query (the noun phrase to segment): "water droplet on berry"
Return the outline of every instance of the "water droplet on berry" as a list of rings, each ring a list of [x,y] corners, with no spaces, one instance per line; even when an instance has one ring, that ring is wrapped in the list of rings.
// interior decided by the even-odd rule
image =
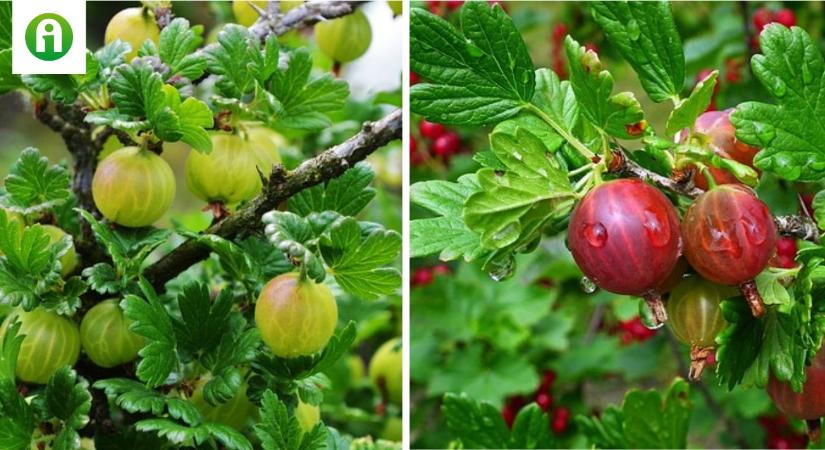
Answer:
[[[649,209],[643,211],[644,219],[643,225],[648,238],[654,247],[662,247],[668,244],[670,240],[670,233],[666,224],[667,220],[661,214]]]
[[[585,238],[591,246],[599,248],[603,247],[607,241],[608,235],[607,231],[603,224],[598,222],[594,223],[588,223],[583,226],[583,234]]]
[[[584,292],[589,294],[595,292],[597,288],[596,284],[590,279],[587,277],[583,277],[580,281],[580,285],[582,289]]]
[[[710,235],[710,241],[703,241],[703,245],[706,250],[712,252],[727,252],[733,257],[740,257],[742,253],[742,248],[736,241],[736,236],[732,236],[725,230],[735,230],[735,227],[733,223],[725,222],[727,223],[723,224],[724,229],[721,229],[714,226],[709,227],[708,231]]]
[[[746,237],[750,243],[757,245],[764,243],[767,238],[767,231],[762,223],[754,219],[754,215],[749,210],[749,213],[744,215],[740,218],[740,222],[744,230]]]

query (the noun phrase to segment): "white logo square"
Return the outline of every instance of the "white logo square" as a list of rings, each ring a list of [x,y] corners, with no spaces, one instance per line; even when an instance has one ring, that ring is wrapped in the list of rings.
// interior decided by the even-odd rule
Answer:
[[[86,74],[86,19],[85,0],[12,0],[12,74]]]

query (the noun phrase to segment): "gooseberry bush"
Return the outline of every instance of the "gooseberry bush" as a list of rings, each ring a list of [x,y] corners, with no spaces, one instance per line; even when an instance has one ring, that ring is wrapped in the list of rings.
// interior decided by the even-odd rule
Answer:
[[[816,40],[790,20],[791,9],[773,10],[756,26],[758,8],[744,3],[591,2],[584,5],[508,3],[506,8],[477,1],[435,8],[412,9],[410,67],[416,75],[409,94],[414,123],[410,158],[413,165],[411,247],[413,262],[411,318],[411,370],[413,403],[411,440],[414,447],[523,448],[582,448],[787,447],[807,442],[799,433],[807,426],[811,442],[817,441],[825,398],[819,394],[825,273],[819,236],[825,216],[825,160],[820,137],[823,57]],[[448,130],[457,130],[466,154],[446,157],[421,145]]]
[[[369,22],[357,2],[238,2],[211,5],[222,25],[207,43],[203,27],[175,15],[171,2],[150,2],[120,11],[108,22],[104,47],[86,52],[87,72],[79,75],[15,75],[11,74],[10,3],[0,3],[0,74],[3,94],[20,96],[31,104],[34,116],[61,136],[71,160],[53,164],[36,147],[21,149],[0,190],[0,434],[0,448],[5,450],[132,449],[233,449],[400,448],[401,379],[399,237],[400,195],[398,184],[373,179],[390,169],[384,153],[401,145],[400,90],[361,98],[351,97],[348,83],[329,71],[334,55],[316,51],[321,40],[312,30],[319,21],[347,32],[352,15],[367,29],[353,42],[339,38],[335,52],[347,52],[346,63],[360,57],[370,45]],[[205,212],[170,214],[173,205],[187,190]]]

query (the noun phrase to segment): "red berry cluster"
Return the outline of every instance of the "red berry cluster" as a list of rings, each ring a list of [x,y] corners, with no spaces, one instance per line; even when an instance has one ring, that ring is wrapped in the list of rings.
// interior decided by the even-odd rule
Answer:
[[[657,330],[647,328],[642,322],[640,317],[637,316],[629,320],[620,322],[614,327],[611,334],[621,333],[621,337],[622,343],[626,345],[635,342],[644,342],[655,336]]]
[[[776,246],[776,254],[771,259],[769,263],[770,266],[782,268],[792,268],[797,266],[795,259],[797,251],[797,242],[793,237],[783,236],[778,239]]]
[[[567,77],[564,55],[564,40],[567,33],[567,26],[563,23],[558,23],[553,29],[551,40],[551,68],[558,75],[560,79],[566,79]]]
[[[796,24],[796,16],[792,10],[785,8],[777,10],[771,10],[767,8],[759,8],[754,14],[752,18],[752,22],[755,32],[751,39],[751,45],[754,50],[759,50],[759,35],[766,26],[771,23],[778,23],[790,28]]]
[[[433,266],[421,267],[415,270],[411,278],[411,287],[421,287],[429,285],[433,282],[435,275],[448,275],[451,271],[448,265],[444,264],[440,264]]]
[[[427,151],[420,151],[415,137],[411,136],[410,141],[410,161],[413,166],[419,166],[425,163],[428,157],[438,157],[445,161],[461,151],[461,138],[457,133],[440,124],[421,119],[418,126],[420,136],[431,142]]]
[[[553,398],[550,391],[556,376],[555,372],[551,370],[545,370],[540,383],[537,389],[533,395],[533,399],[542,411],[551,414],[550,428],[557,434],[563,434],[568,428],[571,416],[570,410],[563,406],[558,406],[552,410]],[[519,411],[529,403],[529,396],[520,395],[510,397],[506,400],[502,410],[502,416],[509,427],[511,428]]]
[[[462,0],[428,0],[427,3],[429,11],[434,14],[438,15],[442,15],[445,13],[452,12],[458,9],[463,5],[464,1]]]
[[[723,70],[724,80],[727,84],[737,84],[743,81],[743,60],[740,58],[730,58],[725,61]],[[716,111],[717,109],[716,101],[722,80],[718,78],[713,90],[713,92],[710,104],[705,112]],[[695,81],[696,84],[708,77],[712,71],[710,68],[706,68],[699,71],[696,76]]]
[[[770,449],[794,449],[807,447],[807,436],[803,434],[796,432],[789,426],[787,419],[784,415],[777,415],[775,416],[761,416],[757,419],[760,425],[766,431],[766,447]]]

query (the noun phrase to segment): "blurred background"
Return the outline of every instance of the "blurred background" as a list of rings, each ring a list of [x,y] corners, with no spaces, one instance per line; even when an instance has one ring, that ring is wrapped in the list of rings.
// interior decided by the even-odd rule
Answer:
[[[411,266],[411,360],[412,398],[411,441],[414,448],[444,448],[454,444],[441,412],[443,394],[465,392],[473,399],[490,401],[509,424],[522,407],[534,402],[547,413],[558,448],[583,448],[590,444],[573,419],[578,415],[598,415],[610,404],[619,405],[628,389],[667,388],[676,376],[687,376],[688,347],[675,341],[669,329],[650,330],[641,322],[638,299],[582,288],[582,276],[560,235],[545,236],[539,249],[518,259],[514,277],[497,283],[481,270],[481,263],[441,262],[436,257],[413,259]],[[758,33],[769,21],[801,26],[818,42],[822,43],[823,4],[818,2],[672,2],[672,7],[684,46],[686,59],[685,94],[711,70],[719,70],[719,87],[711,107],[722,111],[746,100],[771,101],[750,71],[749,57],[759,52]],[[787,423],[773,406],[765,390],[740,386],[730,392],[719,386],[712,367],[690,389],[694,407],[688,442],[690,448],[798,448],[807,444],[802,422]],[[606,40],[584,2],[508,2],[499,2],[514,20],[528,46],[535,66],[551,68],[566,79],[563,41],[567,33],[599,55],[604,68],[613,74],[615,92],[632,91],[641,103],[648,121],[662,135],[672,104],[654,104],[644,92],[635,73]],[[410,153],[412,182],[436,179],[452,180],[481,168],[472,158],[475,152],[489,150],[488,128],[450,128],[412,116]],[[799,213],[799,196],[810,199],[803,187],[765,176],[757,191],[775,214]],[[461,1],[415,1],[413,7],[427,9],[458,26]],[[430,217],[429,212],[412,204],[411,219]],[[621,143],[629,148],[638,148],[639,141]],[[420,81],[413,73],[412,83]]]

